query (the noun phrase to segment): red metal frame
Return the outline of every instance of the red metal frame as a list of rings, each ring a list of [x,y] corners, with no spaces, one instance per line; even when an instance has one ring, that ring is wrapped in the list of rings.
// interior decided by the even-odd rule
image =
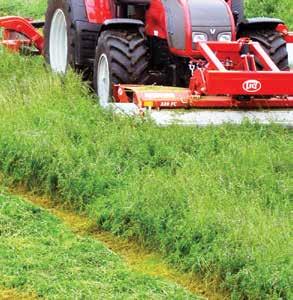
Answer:
[[[0,28],[2,27],[4,28],[3,33],[3,39],[0,43],[4,45],[9,49],[13,51],[19,52],[23,46],[34,46],[38,51],[40,55],[43,51],[44,39],[41,33],[31,24],[32,20],[19,17],[12,16],[10,17],[4,17],[0,18]]]
[[[255,96],[260,95],[293,95],[293,72],[281,72],[268,55],[259,44],[246,39],[242,39],[237,42],[225,43],[214,42],[200,43],[197,44],[197,49],[208,62],[205,67],[196,69],[190,81],[190,89],[193,94],[202,95],[251,95]],[[256,64],[256,59],[260,62],[263,67],[263,71],[257,71]],[[241,54],[246,48],[247,54]],[[257,86],[253,87],[253,82]]]
[[[259,44],[246,39],[241,39],[236,42],[205,42],[197,43],[196,47],[199,54],[206,59],[207,63],[202,67],[196,69],[191,77],[189,88],[185,89],[181,89],[169,87],[154,87],[153,90],[148,87],[121,85],[114,86],[114,98],[119,102],[133,102],[142,108],[148,107],[160,109],[167,108],[235,108],[247,109],[266,108],[293,108],[293,72],[288,72],[280,71],[268,55]],[[256,65],[256,58],[261,64],[264,70],[258,71]],[[198,63],[194,58],[193,63]]]

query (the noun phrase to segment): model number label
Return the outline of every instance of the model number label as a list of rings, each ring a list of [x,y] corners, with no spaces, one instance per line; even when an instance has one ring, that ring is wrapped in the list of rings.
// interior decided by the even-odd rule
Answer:
[[[175,102],[169,101],[171,102],[162,102],[161,101],[160,106],[165,107],[176,107],[177,105],[177,103]]]
[[[248,80],[244,82],[242,86],[243,90],[244,90],[249,93],[253,93],[257,92],[261,90],[262,86],[261,82],[257,80]]]

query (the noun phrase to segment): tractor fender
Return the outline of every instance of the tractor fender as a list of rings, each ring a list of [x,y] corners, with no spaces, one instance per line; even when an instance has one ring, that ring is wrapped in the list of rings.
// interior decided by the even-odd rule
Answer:
[[[104,26],[110,27],[111,26],[122,26],[135,26],[137,27],[144,26],[144,23],[140,20],[135,19],[121,18],[116,18],[114,19],[109,19],[104,22],[103,25]]]
[[[270,28],[275,29],[279,24],[283,24],[285,23],[281,20],[276,18],[260,17],[255,17],[257,18],[249,18],[242,21],[238,26],[238,32],[247,31],[245,30],[252,29]]]
[[[124,18],[116,18],[112,19],[108,19],[102,24],[101,29],[98,35],[98,37],[100,36],[101,32],[102,32],[109,29],[114,29],[118,28],[119,29],[123,29],[134,28],[141,29],[144,27],[144,23],[141,20]]]

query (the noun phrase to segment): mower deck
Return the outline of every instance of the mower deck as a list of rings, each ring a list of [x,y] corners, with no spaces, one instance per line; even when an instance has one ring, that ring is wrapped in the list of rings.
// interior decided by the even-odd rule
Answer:
[[[118,98],[120,102],[112,103],[110,106],[115,112],[133,116],[134,115],[144,115],[149,117],[158,125],[165,126],[175,124],[186,126],[198,126],[219,125],[227,123],[240,124],[245,121],[262,124],[268,124],[273,123],[289,127],[293,127],[293,109],[293,97],[276,97],[264,99],[257,98],[247,101],[243,100],[239,101],[232,97],[218,96],[210,96],[196,97],[191,94],[189,89],[173,87],[117,85],[114,89],[114,93],[115,102]]]
[[[157,109],[155,110],[166,109],[215,108],[216,109],[222,108],[227,109],[241,109],[245,110],[252,109],[260,109],[293,108],[293,96],[273,97],[254,97],[240,98],[229,96],[210,96],[192,95],[190,89],[186,88],[182,88],[162,86],[147,86],[125,85],[118,85],[114,87],[114,98],[117,103],[134,103],[140,108]]]

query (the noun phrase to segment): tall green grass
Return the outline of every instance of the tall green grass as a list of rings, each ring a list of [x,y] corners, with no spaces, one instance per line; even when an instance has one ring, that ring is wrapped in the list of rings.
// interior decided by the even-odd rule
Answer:
[[[0,16],[3,15],[19,15],[23,17],[27,17],[41,18],[44,16],[47,5],[47,1],[45,0],[12,0],[14,1],[8,0],[1,0],[0,5]]]
[[[292,194],[292,131],[280,127],[245,124],[238,126],[227,125],[222,127],[188,128],[176,126],[159,128],[147,121],[137,118],[120,117],[101,110],[77,76],[71,73],[65,78],[53,75],[45,68],[40,58],[26,58],[2,53],[0,61],[0,169],[10,184],[21,184],[40,193],[46,193],[56,201],[62,201],[78,209],[87,211],[90,216],[96,219],[98,227],[140,242],[147,247],[159,250],[172,263],[187,271],[193,271],[205,277],[217,278],[223,288],[229,290],[235,298],[272,299],[292,299],[291,279],[292,275],[292,223],[290,217]]]

